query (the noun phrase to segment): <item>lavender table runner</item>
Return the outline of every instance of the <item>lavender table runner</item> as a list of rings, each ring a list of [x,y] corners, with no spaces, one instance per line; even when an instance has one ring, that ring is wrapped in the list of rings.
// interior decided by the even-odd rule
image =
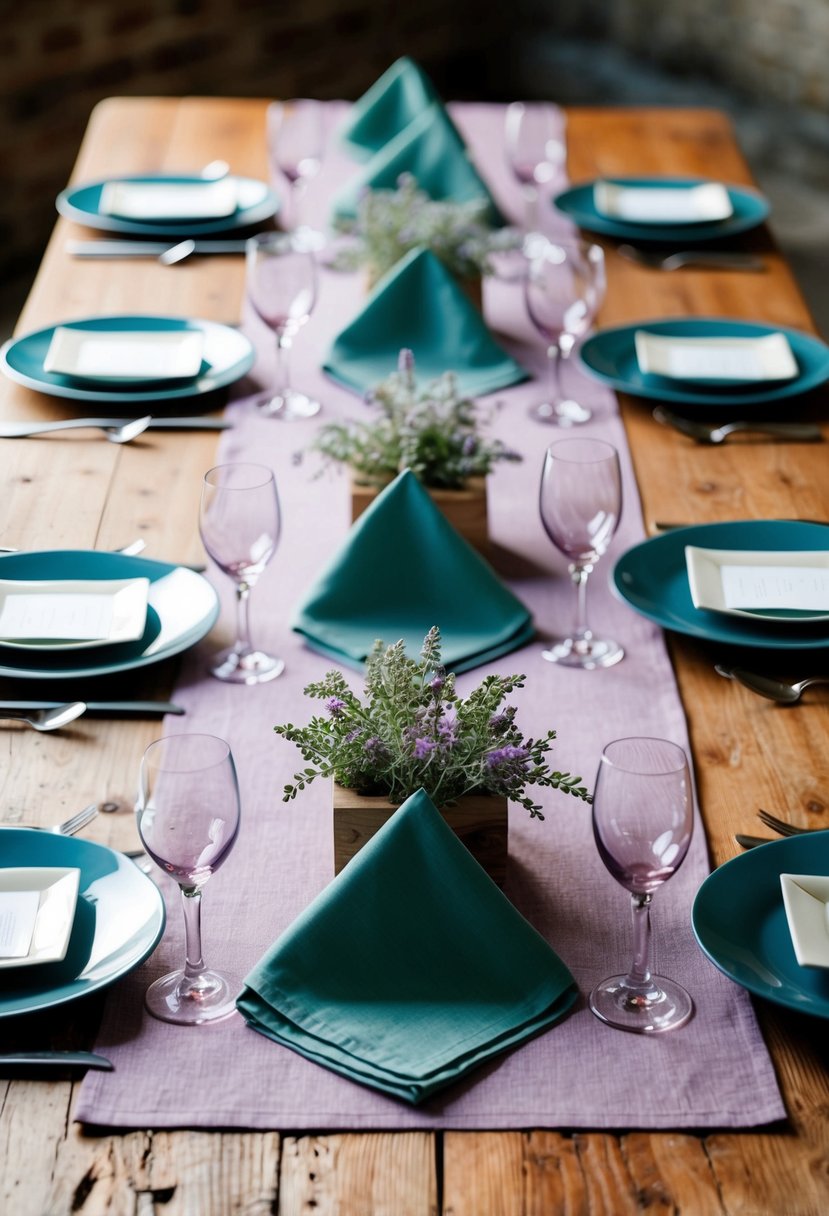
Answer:
[[[178,1028],[150,1019],[141,1006],[145,986],[183,959],[183,932],[176,890],[165,888],[170,914],[166,935],[152,959],[110,992],[97,1046],[115,1061],[113,1074],[88,1074],[75,1118],[99,1126],[313,1129],[498,1128],[688,1128],[753,1126],[785,1117],[775,1078],[747,995],[708,964],[693,940],[689,914],[695,892],[708,871],[705,838],[699,826],[685,865],[654,901],[656,968],[682,982],[693,995],[697,1012],[685,1029],[655,1038],[625,1034],[600,1025],[581,998],[572,1017],[415,1110],[346,1080],[251,1032],[238,1015],[213,1027]],[[317,463],[293,457],[313,436],[316,422],[288,425],[258,417],[250,398],[229,406],[236,427],[222,438],[221,461],[248,459],[273,465],[286,517],[280,550],[253,594],[252,611],[256,640],[285,657],[285,676],[261,688],[229,687],[204,676],[205,659],[217,642],[205,642],[187,657],[175,696],[188,710],[170,729],[216,733],[231,742],[241,778],[244,822],[235,851],[204,891],[204,939],[207,962],[242,977],[333,875],[329,788],[321,782],[287,805],[280,791],[300,759],[294,748],[272,734],[274,723],[308,719],[302,688],[332,666],[290,633],[290,619],[305,589],[347,534],[349,505],[346,477],[311,479]],[[619,533],[589,588],[591,622],[624,644],[626,660],[607,671],[581,672],[551,666],[541,658],[542,638],[569,625],[573,593],[564,563],[544,536],[537,515],[537,486],[545,448],[558,434],[529,420],[526,408],[540,396],[537,378],[500,393],[492,430],[524,453],[524,464],[501,467],[491,481],[492,536],[507,552],[498,568],[535,615],[540,640],[488,666],[491,671],[528,673],[527,687],[515,698],[525,733],[558,729],[557,764],[582,773],[591,785],[603,744],[626,734],[658,735],[688,746],[684,716],[660,631],[612,597],[607,580],[615,557],[644,536],[626,440],[611,394],[572,371],[575,388],[596,412],[580,433],[606,437],[622,452],[626,499]],[[627,969],[630,949],[629,897],[611,878],[595,853],[588,807],[547,791],[544,823],[511,808],[508,896],[571,968],[582,994],[604,976]],[[330,339],[361,305],[358,278],[325,271],[317,310],[295,345],[295,382],[321,398],[325,420],[361,412],[360,401],[318,371]],[[505,213],[520,216],[520,199],[502,163],[502,110],[491,105],[453,106],[453,114]],[[519,285],[486,283],[486,319],[510,351],[536,377],[544,371],[544,351],[525,314]],[[328,196],[355,168],[334,148],[308,199],[309,219],[323,221]],[[246,313],[244,321],[260,352],[257,376],[268,382],[272,338]],[[231,590],[217,574],[227,623],[231,616]],[[462,675],[460,689],[474,687],[484,671]],[[376,570],[377,594],[382,596],[383,570]],[[330,106],[332,125],[344,110]],[[200,486],[191,487],[194,512]]]

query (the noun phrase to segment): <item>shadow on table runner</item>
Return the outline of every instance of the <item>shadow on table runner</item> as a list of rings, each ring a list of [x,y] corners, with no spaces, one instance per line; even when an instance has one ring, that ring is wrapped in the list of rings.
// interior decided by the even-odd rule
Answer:
[[[654,1039],[617,1032],[600,1024],[586,1007],[584,994],[601,978],[628,967],[630,948],[629,897],[608,875],[595,852],[588,808],[550,791],[541,823],[512,806],[506,894],[570,969],[582,995],[567,1019],[415,1109],[326,1070],[249,1030],[238,1015],[214,1026],[190,1029],[157,1022],[142,1012],[143,991],[151,981],[183,960],[183,934],[176,890],[164,885],[170,914],[165,938],[151,960],[110,992],[97,1046],[114,1060],[114,1073],[87,1075],[74,1117],[100,1127],[277,1128],[291,1130],[446,1128],[696,1128],[757,1126],[786,1116],[748,995],[706,962],[693,939],[689,915],[694,894],[709,868],[700,822],[685,864],[654,900],[655,967],[687,986],[697,1010],[686,1028]],[[300,761],[295,749],[272,735],[275,722],[305,721],[310,711],[301,689],[332,666],[290,632],[289,622],[306,589],[343,541],[349,523],[346,478],[311,479],[316,465],[292,457],[314,435],[314,422],[286,426],[257,416],[251,400],[231,405],[236,428],[222,436],[220,460],[252,459],[273,465],[286,517],[281,548],[253,594],[254,637],[286,659],[285,676],[259,688],[231,687],[206,678],[207,641],[187,656],[175,696],[187,708],[184,730],[217,733],[230,741],[240,773],[244,818],[236,849],[204,891],[205,960],[242,978],[333,876],[330,791],[318,782],[293,803],[281,803],[281,789]],[[607,671],[583,672],[557,668],[541,660],[539,640],[489,665],[486,670],[527,673],[527,686],[512,698],[526,735],[556,727],[561,757],[591,785],[602,748],[612,738],[633,734],[663,736],[688,747],[684,717],[661,632],[611,596],[607,578],[615,557],[644,536],[626,440],[610,393],[571,370],[579,391],[596,412],[581,432],[609,439],[621,450],[626,505],[617,537],[590,584],[593,627],[609,631],[626,647],[626,660]],[[545,446],[557,436],[526,417],[540,386],[535,379],[500,393],[492,430],[525,454],[524,464],[501,467],[491,481],[492,538],[515,556],[515,566],[544,571],[510,579],[509,586],[534,613],[541,638],[570,622],[572,586],[537,517],[536,488]],[[321,353],[362,300],[356,277],[324,272],[318,310],[295,344],[294,381],[321,399],[325,418],[359,414],[362,403],[319,371]],[[504,212],[520,216],[521,199],[501,160],[503,109],[493,105],[456,105],[452,114]],[[544,374],[544,354],[525,314],[519,285],[487,283],[486,318],[513,355],[536,376]],[[307,200],[322,223],[332,191],[354,172],[353,162],[334,149]],[[256,374],[266,383],[270,372],[271,336],[247,316],[246,324],[262,355]],[[231,589],[217,576],[225,621],[230,621]],[[458,677],[461,694],[480,682],[481,671]],[[332,127],[346,111],[341,103],[328,106]],[[359,689],[360,676],[345,675]]]

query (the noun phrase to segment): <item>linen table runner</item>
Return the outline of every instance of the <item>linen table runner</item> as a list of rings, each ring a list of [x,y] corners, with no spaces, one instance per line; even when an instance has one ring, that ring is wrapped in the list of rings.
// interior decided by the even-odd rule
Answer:
[[[584,993],[605,976],[627,970],[631,949],[629,896],[606,872],[594,848],[589,807],[554,791],[544,791],[545,821],[511,807],[507,895],[571,970],[581,991],[574,1012],[546,1033],[493,1061],[415,1109],[319,1067],[249,1029],[238,1015],[211,1027],[180,1028],[154,1020],[143,1012],[143,993],[152,979],[182,964],[183,936],[177,889],[165,884],[170,917],[164,939],[150,961],[110,991],[98,1045],[115,1063],[114,1073],[87,1075],[75,1118],[100,1126],[311,1129],[689,1128],[753,1126],[786,1115],[748,995],[709,964],[694,942],[689,918],[694,893],[710,868],[700,820],[686,862],[654,899],[654,968],[685,984],[695,1001],[696,1015],[682,1030],[651,1038],[609,1029],[589,1013]],[[281,802],[282,787],[302,761],[294,747],[272,734],[274,723],[307,721],[312,711],[301,690],[333,665],[308,650],[288,626],[299,601],[344,540],[350,519],[347,477],[312,478],[317,460],[293,457],[312,440],[317,421],[284,424],[258,416],[249,398],[228,407],[236,427],[223,436],[219,459],[264,461],[274,467],[284,510],[284,534],[278,553],[253,593],[252,614],[256,642],[286,658],[286,673],[273,683],[253,688],[224,685],[205,676],[205,662],[218,643],[208,639],[186,657],[176,695],[188,714],[169,729],[216,733],[230,741],[239,769],[244,819],[236,847],[204,891],[205,960],[242,978],[334,875],[330,787],[319,781],[290,804]],[[625,498],[620,529],[588,588],[591,624],[625,646],[625,661],[605,671],[582,672],[548,664],[541,658],[544,637],[570,626],[574,595],[564,560],[544,536],[538,516],[537,490],[545,446],[564,433],[529,420],[527,409],[543,392],[538,378],[498,393],[492,431],[524,454],[524,463],[503,465],[491,479],[491,533],[502,552],[497,569],[536,617],[539,639],[458,679],[461,693],[473,688],[487,671],[527,673],[527,686],[512,697],[525,735],[558,729],[553,765],[582,774],[591,788],[603,745],[630,734],[662,736],[688,747],[684,715],[660,630],[611,596],[607,580],[616,556],[644,537],[626,438],[611,394],[570,368],[574,392],[595,412],[579,433],[607,438],[621,451]],[[319,306],[295,345],[295,383],[323,401],[323,420],[359,415],[365,405],[318,370],[332,337],[362,306],[358,278],[324,271]],[[457,105],[451,111],[504,212],[519,217],[522,206],[502,159],[503,109],[494,105]],[[542,377],[546,355],[525,313],[520,284],[488,281],[485,297],[486,318],[500,340],[531,373]],[[332,192],[355,170],[353,164],[334,148],[312,190],[322,224]],[[261,354],[256,375],[269,382],[273,339],[245,310],[245,323]],[[232,589],[217,573],[227,631],[232,617]],[[333,126],[347,111],[335,103],[328,108]],[[383,596],[384,569],[375,573],[377,596]],[[362,688],[359,673],[345,672],[354,689]],[[191,487],[194,516],[200,487]]]

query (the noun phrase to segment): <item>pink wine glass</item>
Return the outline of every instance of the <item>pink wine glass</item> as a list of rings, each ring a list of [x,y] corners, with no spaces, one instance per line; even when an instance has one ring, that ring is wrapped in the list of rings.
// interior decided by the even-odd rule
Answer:
[[[694,1002],[682,985],[650,972],[650,907],[654,892],[676,872],[687,854],[693,830],[693,808],[690,773],[684,749],[664,739],[634,738],[619,739],[604,747],[594,791],[593,812],[594,835],[601,859],[615,880],[631,892],[633,917],[633,959],[629,973],[608,978],[595,987],[589,997],[590,1008],[597,1017],[611,1026],[639,1033],[655,1033],[678,1028],[691,1017]]]
[[[144,994],[147,1011],[161,1020],[190,1025],[218,1020],[232,1014],[241,985],[222,973],[207,969],[202,956],[201,923],[201,889],[224,861],[235,842],[239,827],[240,803],[237,777],[231,750],[225,740],[209,735],[180,733],[150,743],[142,757],[136,813],[138,830],[143,846],[156,865],[177,882],[181,891],[185,930],[185,966],[155,981]]]
[[[505,152],[510,169],[521,187],[525,202],[525,227],[528,234],[534,232],[538,226],[539,187],[550,183],[562,172],[566,158],[565,144],[562,135],[562,119],[558,110],[550,103],[528,103],[517,101],[508,105],[505,116]]]
[[[588,332],[603,300],[606,287],[604,255],[600,246],[579,240],[571,242],[545,242],[534,247],[525,282],[525,301],[530,319],[547,344],[550,396],[532,409],[531,415],[535,420],[564,427],[586,422],[591,416],[591,410],[563,393],[563,368],[578,340]]]
[[[205,549],[213,560],[236,584],[237,623],[235,644],[218,655],[210,669],[211,675],[225,682],[247,684],[266,682],[279,676],[284,669],[284,661],[256,648],[252,644],[249,617],[249,599],[251,590],[276,550],[281,528],[281,515],[276,485],[272,471],[264,466],[246,463],[234,463],[213,467],[204,475],[199,516],[199,530]]]
[[[290,386],[289,357],[294,338],[310,317],[316,302],[318,287],[317,266],[312,253],[298,246],[291,234],[264,232],[249,238],[246,247],[248,296],[257,314],[276,335],[276,383],[274,393],[265,397],[258,405],[263,413],[284,421],[293,421],[314,416],[321,408],[319,402]]]
[[[289,224],[298,245],[306,250],[319,249],[325,241],[324,235],[300,223],[300,203],[309,182],[319,173],[322,163],[324,139],[324,113],[322,103],[314,99],[296,99],[273,102],[267,108],[267,143],[273,177],[284,176],[289,186]]]
[[[543,526],[550,540],[570,560],[569,571],[576,588],[576,612],[572,631],[565,637],[555,641],[542,655],[547,661],[587,669],[612,666],[624,657],[623,647],[611,639],[596,637],[588,624],[586,595],[589,575],[612,541],[620,517],[622,502],[621,475],[618,453],[612,445],[602,440],[582,438],[558,440],[548,448],[543,467],[540,490],[540,513]]]

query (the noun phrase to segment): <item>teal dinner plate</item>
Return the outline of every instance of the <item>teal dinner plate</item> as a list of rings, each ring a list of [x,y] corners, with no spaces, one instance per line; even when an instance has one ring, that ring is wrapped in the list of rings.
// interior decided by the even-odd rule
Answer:
[[[34,652],[0,647],[0,676],[33,679],[78,678],[105,675],[150,665],[189,648],[209,632],[219,615],[219,603],[215,590],[208,581],[194,571],[171,564],[120,554],[89,550],[56,550],[14,553],[0,557],[0,578],[28,580],[92,579],[99,580],[144,577],[150,579],[147,624],[143,637],[134,642],[116,643],[81,652],[77,650]]]
[[[103,188],[111,180],[145,184],[162,183],[173,185],[205,183],[198,175],[132,175],[86,183],[66,189],[57,196],[56,207],[60,214],[78,223],[100,230],[138,236],[168,237],[177,240],[221,232],[228,232],[247,228],[272,218],[278,210],[279,200],[263,181],[243,177],[237,178],[239,198],[239,205],[232,215],[212,218],[196,217],[189,219],[141,221],[100,213],[100,201]]]
[[[749,520],[707,524],[677,528],[644,541],[630,549],[619,558],[613,570],[612,585],[616,594],[642,615],[666,629],[708,641],[750,647],[813,651],[829,649],[829,624],[825,621],[808,625],[803,622],[754,620],[696,608],[691,597],[685,557],[685,545],[725,550],[790,551],[826,550],[829,545],[829,530],[826,525],[797,521],[773,520]]]
[[[822,1017],[829,1017],[829,970],[801,966],[796,959],[785,912],[779,878],[781,873],[829,874],[829,830],[775,840],[748,851],[717,868],[701,885],[692,908],[692,925],[697,940],[704,953],[721,971],[750,992],[783,1006]]]
[[[726,187],[734,212],[724,220],[673,224],[638,222],[603,216],[596,210],[593,200],[594,181],[590,180],[560,193],[552,201],[556,208],[566,214],[581,228],[620,239],[642,242],[649,241],[687,245],[727,239],[762,224],[770,212],[768,200],[756,190],[730,185]],[[706,183],[710,179],[695,177],[613,177],[602,179],[627,187],[685,188]]]
[[[32,1013],[83,997],[114,982],[141,964],[157,946],[165,926],[165,905],[158,888],[130,859],[104,846],[81,839],[31,829],[1,828],[0,833],[0,868],[25,867],[70,867],[80,869],[79,894],[68,949],[63,961],[4,970],[0,998],[0,1018]]]
[[[9,378],[37,391],[50,395],[89,403],[116,404],[126,409],[148,402],[165,402],[201,396],[233,383],[246,374],[254,364],[255,353],[250,341],[237,329],[207,320],[161,316],[121,315],[106,317],[95,317],[64,323],[63,327],[96,332],[158,331],[164,333],[185,330],[200,330],[204,334],[203,371],[192,379],[153,383],[139,382],[132,385],[99,379],[94,382],[44,370],[44,362],[56,325],[7,341],[0,349],[0,367]]]
[[[593,377],[618,389],[638,397],[695,406],[738,406],[782,401],[806,393],[829,379],[829,346],[817,338],[798,330],[733,319],[703,318],[675,318],[664,320],[644,320],[635,324],[601,330],[583,343],[579,353],[581,364]],[[714,386],[640,372],[635,351],[635,334],[637,330],[677,338],[759,338],[775,333],[782,333],[787,337],[799,369],[797,376],[789,381]]]

